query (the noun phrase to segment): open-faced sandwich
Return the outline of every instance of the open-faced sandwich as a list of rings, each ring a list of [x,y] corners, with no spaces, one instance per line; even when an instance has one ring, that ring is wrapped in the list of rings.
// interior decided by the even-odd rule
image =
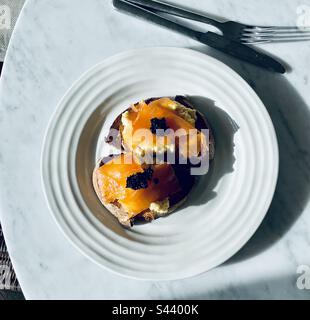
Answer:
[[[115,119],[106,142],[118,147],[120,154],[115,154],[100,160],[93,172],[93,184],[97,195],[102,203],[119,221],[123,226],[131,226],[135,221],[140,220],[150,221],[158,217],[167,215],[184,202],[194,183],[195,177],[192,173],[191,169],[198,166],[203,159],[212,160],[214,156],[214,139],[210,128],[204,116],[193,107],[185,97],[177,96],[173,98],[153,98],[134,104]]]

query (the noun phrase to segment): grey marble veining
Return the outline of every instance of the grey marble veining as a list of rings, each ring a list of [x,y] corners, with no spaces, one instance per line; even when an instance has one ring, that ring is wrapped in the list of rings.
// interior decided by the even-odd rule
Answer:
[[[103,0],[85,1],[29,0],[16,27],[7,55],[0,87],[0,214],[9,251],[26,298],[47,299],[55,298],[156,299],[183,299],[294,298],[310,299],[310,291],[296,289],[297,265],[305,264],[310,266],[310,207],[309,203],[310,183],[310,118],[309,62],[310,42],[271,45],[265,45],[264,49],[281,58],[293,70],[283,77],[264,72],[218,53],[182,36],[118,13],[111,8],[111,1]],[[163,45],[189,47],[205,52],[225,62],[243,76],[257,92],[265,104],[275,125],[280,147],[280,169],[279,180],[275,196],[269,211],[262,225],[245,247],[225,264],[200,276],[179,281],[163,282],[137,281],[126,279],[112,274],[89,261],[68,242],[59,230],[48,211],[42,192],[40,177],[40,158],[43,136],[48,122],[59,100],[73,81],[94,64],[115,53],[132,48]],[[218,1],[184,0],[182,4],[214,15],[255,24],[295,25],[297,17],[296,10],[299,5],[310,4],[309,0],[290,0],[260,1],[222,0]]]

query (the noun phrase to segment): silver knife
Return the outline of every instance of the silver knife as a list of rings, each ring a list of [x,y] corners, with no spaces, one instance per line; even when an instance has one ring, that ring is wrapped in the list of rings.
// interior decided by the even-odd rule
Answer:
[[[277,72],[282,74],[286,72],[285,67],[279,62],[273,58],[246,45],[226,38],[211,31],[201,32],[190,28],[160,15],[148,8],[140,6],[125,0],[113,0],[113,4],[115,8],[123,12],[131,14],[137,17],[145,19],[145,20],[167,28],[192,38],[200,42],[236,58],[271,71]]]

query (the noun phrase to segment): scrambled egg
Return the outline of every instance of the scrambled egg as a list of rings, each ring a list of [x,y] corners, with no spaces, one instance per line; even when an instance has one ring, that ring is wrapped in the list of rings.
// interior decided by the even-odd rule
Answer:
[[[177,102],[171,100],[171,103],[165,107],[177,112],[175,113],[181,117],[189,123],[194,126],[197,119],[196,110],[188,108]],[[145,145],[141,145],[136,148],[134,148],[136,153],[140,156],[144,156],[146,154],[154,152],[162,154],[166,152],[175,152],[175,144],[167,144],[165,145],[161,145],[157,146],[149,147]],[[130,132],[130,128],[132,124],[129,115],[129,111],[125,111],[122,115],[121,120],[123,127],[124,132]]]
[[[163,154],[167,152],[171,152],[171,153],[175,152],[175,145],[176,144],[173,143],[169,144],[163,144],[155,145],[151,147],[146,145],[141,144],[138,146],[134,147],[134,151],[138,156],[143,157],[147,154],[152,154],[153,152],[157,154]],[[130,132],[130,128],[132,123],[129,117],[129,111],[125,111],[122,115],[121,120],[123,127],[123,132]]]
[[[166,107],[172,110],[173,110],[181,117],[192,125],[195,126],[195,123],[197,119],[196,112],[196,110],[189,108],[186,107],[179,103],[174,101],[174,103]]]
[[[131,120],[129,118],[129,111],[125,111],[122,115],[121,120],[122,124],[124,127],[125,128],[127,126],[131,125]]]
[[[169,209],[169,199],[168,197],[161,201],[152,202],[149,207],[150,210],[160,216],[163,215],[167,214]]]
[[[152,155],[153,153],[160,154],[158,155],[164,154],[167,152],[175,153],[175,144],[164,144],[166,145],[160,144],[162,145],[156,145],[152,147],[151,147],[144,145],[137,146],[134,150],[136,154],[140,157],[144,157],[146,155]]]

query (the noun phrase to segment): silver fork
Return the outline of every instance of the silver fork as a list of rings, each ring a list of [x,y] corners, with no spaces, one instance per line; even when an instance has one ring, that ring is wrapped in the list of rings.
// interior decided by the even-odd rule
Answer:
[[[238,42],[249,44],[258,43],[303,41],[310,40],[310,26],[300,28],[296,26],[256,26],[243,24],[232,21],[221,22],[204,15],[193,12],[174,5],[152,0],[126,0],[129,2],[134,3],[147,9],[159,12],[171,14],[175,16],[192,20],[208,24],[213,26],[220,30],[225,37]]]

